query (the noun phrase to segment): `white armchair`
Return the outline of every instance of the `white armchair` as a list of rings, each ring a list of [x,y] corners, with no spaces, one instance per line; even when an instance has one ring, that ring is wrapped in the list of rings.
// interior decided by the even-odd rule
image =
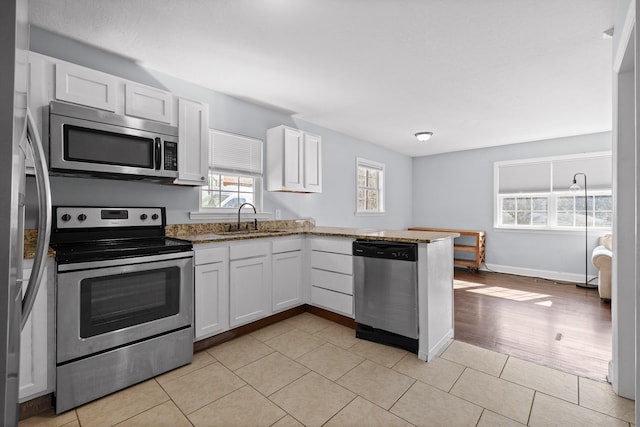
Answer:
[[[601,299],[610,300],[611,296],[612,268],[612,236],[610,233],[599,238],[599,245],[592,251],[592,263],[599,270],[598,285],[599,294]]]

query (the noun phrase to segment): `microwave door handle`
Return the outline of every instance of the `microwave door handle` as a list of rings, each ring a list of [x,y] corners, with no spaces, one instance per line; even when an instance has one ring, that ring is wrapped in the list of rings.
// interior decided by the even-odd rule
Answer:
[[[157,137],[155,139],[155,167],[156,171],[161,169],[162,154],[162,148],[161,139]]]
[[[47,256],[51,231],[52,216],[51,195],[49,177],[45,158],[40,137],[34,120],[29,110],[27,108],[27,139],[28,145],[33,154],[36,185],[38,198],[38,234],[32,272],[22,303],[22,308],[21,329],[23,329],[29,316],[34,304],[44,271],[45,264]]]

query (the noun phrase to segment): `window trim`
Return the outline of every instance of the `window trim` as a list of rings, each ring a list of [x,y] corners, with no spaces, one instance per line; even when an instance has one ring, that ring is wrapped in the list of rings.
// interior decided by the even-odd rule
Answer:
[[[385,200],[386,194],[385,185],[386,175],[385,164],[359,157],[356,158],[355,179],[355,216],[382,216],[386,215],[386,205]],[[358,171],[359,167],[366,167],[372,169],[376,169],[380,171],[383,178],[379,180],[379,184],[377,189],[379,193],[378,202],[380,209],[374,212],[368,211],[358,211],[358,191],[360,188],[358,184]]]
[[[250,177],[254,179],[254,202],[257,211],[256,215],[248,209],[243,209],[242,214],[242,219],[258,219],[262,220],[271,218],[271,213],[262,211],[263,201],[263,177],[260,175],[256,175],[245,173],[243,174],[236,171],[232,171],[217,169],[209,169],[209,172],[238,176]],[[190,219],[207,219],[230,220],[237,220],[238,208],[226,208],[202,207],[202,199],[203,185],[198,189],[199,205],[199,212],[190,212]]]
[[[580,226],[572,227],[547,224],[545,225],[502,225],[500,217],[502,213],[501,202],[504,197],[531,196],[543,196],[548,197],[548,210],[549,214],[556,214],[556,198],[568,195],[574,195],[568,189],[571,183],[567,183],[567,191],[559,191],[553,192],[553,162],[557,161],[586,159],[600,157],[612,157],[612,151],[597,151],[599,152],[579,153],[574,154],[513,160],[499,161],[494,162],[493,175],[493,229],[498,230],[523,231],[569,232],[568,233],[584,232],[585,226]],[[538,163],[544,163],[547,162],[551,163],[550,174],[551,172],[550,188],[548,192],[543,192],[499,193],[499,169],[501,166]],[[588,196],[603,195],[613,195],[613,188],[602,190],[604,189],[588,190]],[[598,227],[589,225],[588,229],[599,231],[610,231],[613,227]]]

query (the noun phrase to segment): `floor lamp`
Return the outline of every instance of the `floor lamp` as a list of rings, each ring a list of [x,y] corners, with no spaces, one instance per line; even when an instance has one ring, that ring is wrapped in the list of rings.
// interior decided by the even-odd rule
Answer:
[[[588,207],[587,184],[587,177],[585,173],[576,173],[573,178],[573,182],[569,189],[573,193],[578,192],[581,188],[579,184],[577,184],[576,177],[581,174],[584,178],[584,192],[585,214],[585,278],[584,283],[579,283],[575,286],[586,288],[594,288],[598,285],[590,284],[588,278],[588,260],[589,256],[588,247]]]

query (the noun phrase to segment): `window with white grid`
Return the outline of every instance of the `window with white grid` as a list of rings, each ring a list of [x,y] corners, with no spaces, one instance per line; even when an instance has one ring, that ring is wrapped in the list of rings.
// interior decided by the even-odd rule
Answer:
[[[546,158],[495,162],[494,167],[495,199],[495,212],[494,225],[499,228],[556,229],[583,229],[586,221],[589,228],[611,229],[613,216],[611,151]],[[575,177],[580,189],[575,192],[569,190]],[[585,201],[585,174],[587,192]]]

